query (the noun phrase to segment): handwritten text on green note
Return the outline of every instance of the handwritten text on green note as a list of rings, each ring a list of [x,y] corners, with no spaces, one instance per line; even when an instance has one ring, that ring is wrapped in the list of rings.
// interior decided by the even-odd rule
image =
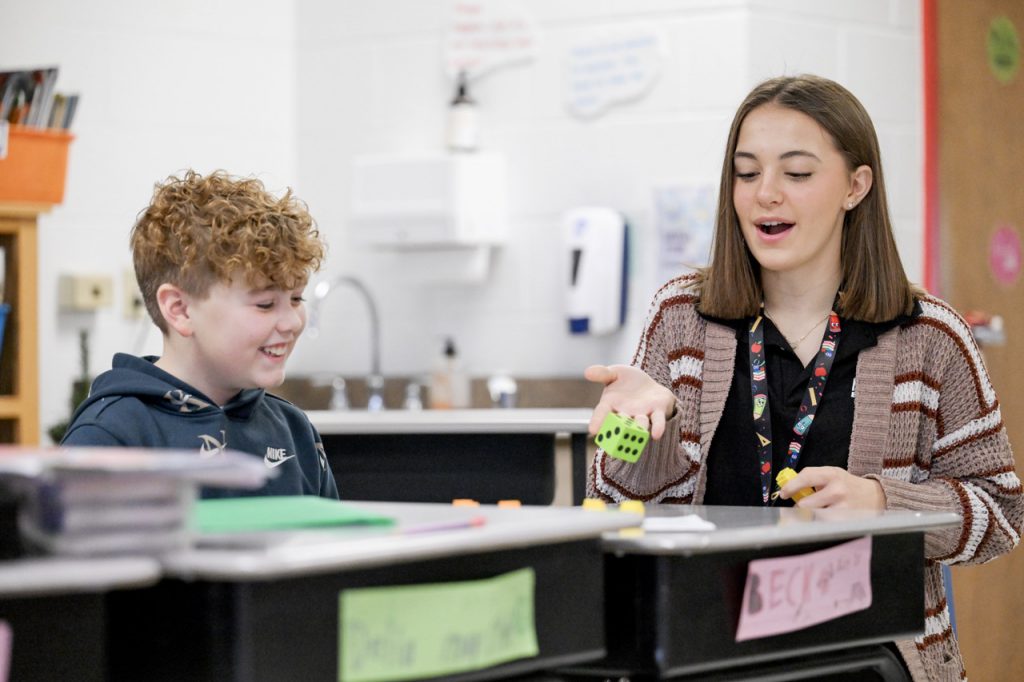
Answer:
[[[479,669],[538,654],[534,609],[535,574],[531,568],[525,568],[487,579],[460,582],[344,590],[340,593],[339,638],[339,682],[365,682],[418,679]]]

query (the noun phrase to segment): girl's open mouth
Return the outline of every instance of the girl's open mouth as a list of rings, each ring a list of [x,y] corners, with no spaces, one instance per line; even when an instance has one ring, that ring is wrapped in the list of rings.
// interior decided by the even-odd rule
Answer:
[[[757,227],[762,233],[773,236],[781,234],[792,228],[795,224],[778,221],[773,221],[771,222],[758,223]]]

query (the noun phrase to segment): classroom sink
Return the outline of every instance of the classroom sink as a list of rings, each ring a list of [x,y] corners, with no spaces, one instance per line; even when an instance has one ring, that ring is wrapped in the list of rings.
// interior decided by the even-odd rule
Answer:
[[[592,408],[600,399],[601,387],[580,377],[517,378],[517,407],[526,409],[537,408]],[[290,377],[279,387],[271,391],[305,410],[328,410],[332,396],[331,375],[319,374],[310,376]],[[423,376],[385,376],[382,390],[386,411],[403,410],[408,386],[412,382],[425,383]],[[353,411],[365,411],[370,392],[365,377],[344,376],[350,406]],[[471,409],[493,408],[485,377],[471,379]],[[422,386],[421,397],[424,407],[428,408],[428,387]]]
[[[307,410],[307,415],[320,434],[328,463],[335,477],[342,499],[415,502],[447,502],[459,498],[469,498],[485,504],[514,499],[528,505],[552,505],[558,493],[564,504],[580,504],[584,490],[590,408],[478,408],[449,410],[390,410],[373,412],[365,410]]]

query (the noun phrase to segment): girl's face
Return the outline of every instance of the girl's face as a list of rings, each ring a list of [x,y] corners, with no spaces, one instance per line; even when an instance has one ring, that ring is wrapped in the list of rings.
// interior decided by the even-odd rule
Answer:
[[[751,111],[741,124],[734,159],[733,203],[745,241],[763,271],[776,274],[791,274],[818,281],[823,277],[839,277],[843,219],[846,211],[860,200],[870,187],[871,171],[866,165],[851,171],[829,135],[816,121],[801,112],[774,104],[765,104]]]

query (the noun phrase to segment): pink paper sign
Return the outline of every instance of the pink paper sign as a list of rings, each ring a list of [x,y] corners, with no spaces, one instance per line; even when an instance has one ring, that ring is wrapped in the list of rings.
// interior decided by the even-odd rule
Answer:
[[[1020,237],[1015,229],[1011,225],[1005,224],[999,226],[993,234],[990,241],[989,260],[992,272],[998,282],[1005,286],[1012,286],[1020,276],[1022,265],[1022,250]]]
[[[0,620],[0,682],[8,682],[13,644],[13,632],[8,622],[4,620]]]
[[[751,561],[748,566],[748,573],[735,641],[744,641],[798,630],[867,608],[873,603],[870,576],[871,554],[871,538],[865,537],[827,549],[801,555]]]

